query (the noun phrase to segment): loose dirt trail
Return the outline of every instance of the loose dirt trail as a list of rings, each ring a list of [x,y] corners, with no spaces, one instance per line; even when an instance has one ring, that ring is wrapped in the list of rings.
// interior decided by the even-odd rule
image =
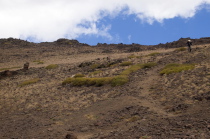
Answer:
[[[158,101],[153,100],[150,96],[151,93],[153,93],[155,92],[152,92],[152,88],[154,85],[154,84],[159,77],[161,75],[158,75],[158,70],[162,68],[163,67],[155,67],[157,68],[152,68],[154,69],[148,71],[145,77],[142,77],[145,79],[136,83],[139,84],[140,88],[141,88],[139,92],[139,97],[141,100],[141,105],[145,107],[147,107],[152,111],[164,117],[171,117],[178,116],[171,113],[167,113],[164,109],[158,102]]]

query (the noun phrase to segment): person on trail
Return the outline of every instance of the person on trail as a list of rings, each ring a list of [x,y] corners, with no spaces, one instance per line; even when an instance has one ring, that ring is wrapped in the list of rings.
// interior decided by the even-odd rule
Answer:
[[[191,49],[192,41],[190,40],[187,41],[188,48],[188,52],[191,52]]]

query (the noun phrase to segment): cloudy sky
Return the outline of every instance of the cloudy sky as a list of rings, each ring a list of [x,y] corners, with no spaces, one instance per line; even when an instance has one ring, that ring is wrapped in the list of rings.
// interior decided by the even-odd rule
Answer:
[[[200,38],[201,37],[210,37],[210,0],[0,0],[0,38],[9,38],[7,37],[19,38],[35,42],[54,41],[60,38],[76,39],[83,43],[87,43],[91,45],[94,45],[98,43],[124,43],[129,44],[133,43],[146,44],[146,45],[170,42],[178,39],[182,37]]]

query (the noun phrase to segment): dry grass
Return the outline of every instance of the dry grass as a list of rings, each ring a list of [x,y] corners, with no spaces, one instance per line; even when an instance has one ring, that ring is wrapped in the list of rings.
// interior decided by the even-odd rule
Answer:
[[[137,115],[135,115],[125,120],[128,122],[134,122],[140,120],[140,117]]]
[[[133,64],[133,63],[129,61],[126,61],[122,63],[121,62],[120,66],[129,66]]]
[[[187,70],[191,70],[195,68],[195,64],[180,64],[172,63],[167,65],[160,71],[160,73],[161,75],[166,74],[176,73]]]
[[[73,77],[76,78],[86,77],[84,76],[86,75],[81,74],[77,74]]]
[[[0,68],[0,71],[2,71],[14,69],[20,68],[22,67],[12,67],[10,68]]]
[[[89,67],[92,69],[96,69],[101,65],[97,64],[93,64]]]
[[[32,84],[36,83],[41,79],[37,78],[34,78],[36,79],[27,80],[18,85],[20,87],[21,87]]]
[[[147,55],[148,56],[155,56],[161,53],[158,52],[154,52]]]
[[[127,69],[123,71],[120,75],[112,77],[93,78],[85,78],[81,77],[75,78],[68,78],[62,82],[62,85],[70,84],[74,86],[81,86],[85,85],[90,86],[102,86],[106,84],[111,84],[112,87],[123,85],[129,81],[128,77],[131,73],[135,72],[140,69],[143,68],[150,68],[156,65],[156,63],[147,63],[145,64],[139,64],[133,65]]]
[[[117,76],[113,77],[113,78],[111,82],[111,86],[114,86],[112,87],[123,85],[129,81],[128,78],[128,76],[124,75],[121,75]]]
[[[40,60],[36,60],[32,62],[39,64],[44,64],[44,62]]]
[[[133,54],[127,57],[131,59],[133,58],[135,58],[137,57]]]
[[[67,78],[64,82],[63,80],[62,85],[69,84],[73,85],[74,86],[81,86],[85,85],[90,86],[101,86],[107,84],[109,84],[112,80],[114,78],[110,77],[105,77],[103,78]]]
[[[58,65],[56,64],[53,64],[49,65],[45,68],[48,69],[54,69],[58,67]]]

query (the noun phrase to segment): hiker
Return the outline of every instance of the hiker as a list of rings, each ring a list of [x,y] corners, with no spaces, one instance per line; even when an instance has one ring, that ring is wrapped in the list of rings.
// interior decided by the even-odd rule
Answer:
[[[188,48],[188,52],[191,52],[191,49],[192,41],[190,40],[187,41]]]

